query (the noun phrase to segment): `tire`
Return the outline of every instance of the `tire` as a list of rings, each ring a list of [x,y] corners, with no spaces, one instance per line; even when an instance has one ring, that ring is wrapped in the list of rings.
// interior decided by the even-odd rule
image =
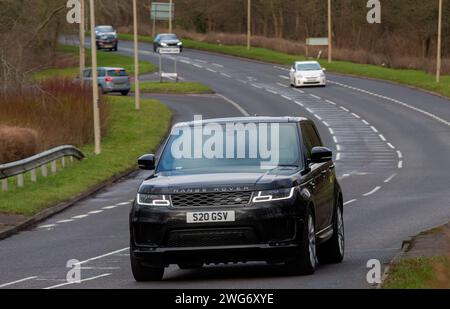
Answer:
[[[301,243],[299,255],[292,260],[287,261],[286,265],[290,274],[297,275],[310,275],[314,274],[318,263],[316,251],[316,242],[315,221],[313,216],[310,210],[308,210],[303,230]]]
[[[123,96],[128,96],[128,95],[130,91],[129,90],[127,91],[122,91],[121,94]]]
[[[345,253],[345,233],[342,208],[341,201],[337,202],[334,216],[333,229],[334,230],[333,235],[328,241],[318,247],[318,258],[320,263],[327,264],[335,264],[340,263],[343,261]]]
[[[203,267],[203,264],[197,263],[199,264],[194,263],[192,264],[178,264],[178,267],[182,270],[199,269]]]
[[[117,52],[118,50],[118,45],[117,43],[113,49],[113,51]]]
[[[133,253],[131,253],[130,256],[131,262],[131,266],[134,279],[138,282],[159,281],[161,281],[163,277],[164,273],[164,267],[156,268],[143,266],[138,260],[136,260]]]

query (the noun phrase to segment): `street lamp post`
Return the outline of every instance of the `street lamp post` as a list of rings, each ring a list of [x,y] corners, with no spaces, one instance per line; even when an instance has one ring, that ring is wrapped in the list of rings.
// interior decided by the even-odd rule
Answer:
[[[173,11],[172,7],[173,9],[173,0],[170,0],[170,7],[169,11],[170,9],[169,16],[169,33],[172,33],[173,27],[172,22],[173,24],[173,17],[172,15]]]
[[[441,68],[441,58],[442,38],[442,0],[439,0],[439,9],[438,26],[438,30],[437,49],[437,59],[436,78],[436,82],[438,83],[440,82]]]
[[[80,81],[82,88],[84,85],[84,80],[83,76],[85,68],[85,5],[84,0],[80,0],[80,15],[79,34],[79,38],[80,44],[79,44],[80,70]]]
[[[90,0],[90,13],[91,35],[91,41],[92,63],[92,78],[93,100],[93,105],[94,127],[95,151],[96,156],[97,155],[101,154],[101,140],[100,117],[99,103],[98,82],[97,59],[96,37],[95,30],[95,11],[94,0]]]
[[[251,47],[251,0],[248,0],[247,7],[247,16],[248,14],[247,21],[247,49],[250,49]]]
[[[137,0],[133,0],[133,13],[134,35],[134,55],[135,77],[135,106],[136,110],[140,110],[140,91],[139,70],[139,61],[138,40],[138,31],[137,10]]]
[[[332,61],[332,26],[331,7],[331,0],[328,0],[328,63],[331,63]]]

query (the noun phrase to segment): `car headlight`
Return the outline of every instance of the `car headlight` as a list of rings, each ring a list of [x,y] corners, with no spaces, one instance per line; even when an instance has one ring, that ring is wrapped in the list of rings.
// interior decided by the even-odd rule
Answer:
[[[165,195],[142,194],[141,194],[137,194],[137,203],[140,205],[148,206],[161,207],[171,206],[171,203],[169,197]]]
[[[286,189],[281,189],[262,191],[258,192],[258,193],[253,199],[253,203],[267,202],[274,201],[291,199],[292,198],[294,194],[295,188],[288,188]]]
[[[168,45],[168,44],[163,42],[162,41],[161,46],[167,47]]]
[[[178,42],[177,45],[180,46],[184,43],[181,42]]]

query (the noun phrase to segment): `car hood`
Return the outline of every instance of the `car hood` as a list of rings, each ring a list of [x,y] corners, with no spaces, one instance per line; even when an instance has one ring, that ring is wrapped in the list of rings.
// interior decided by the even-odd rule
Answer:
[[[321,70],[316,70],[312,71],[299,71],[298,70],[297,75],[302,75],[304,77],[318,77],[322,75],[323,71]]]
[[[198,174],[180,175],[166,174],[154,175],[142,183],[139,190],[140,194],[175,194],[186,193],[219,192],[242,191],[257,191],[292,187],[298,185],[298,169],[286,168],[277,168],[277,169],[264,172],[234,173],[218,173]]]
[[[172,44],[176,44],[180,42],[180,40],[161,40],[161,43]]]

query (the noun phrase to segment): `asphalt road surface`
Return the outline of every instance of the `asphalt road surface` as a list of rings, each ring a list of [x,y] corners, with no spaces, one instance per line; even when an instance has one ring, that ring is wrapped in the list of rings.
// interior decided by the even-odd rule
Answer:
[[[279,267],[256,263],[249,264],[208,266],[200,270],[181,270],[172,265],[167,271],[161,283],[135,283],[129,266],[128,235],[128,212],[138,186],[148,173],[139,172],[30,230],[0,242],[0,288],[175,288],[190,289],[215,288],[369,288],[366,278],[368,259],[379,259],[384,265],[398,252],[404,239],[421,231],[449,221],[450,217],[450,101],[430,94],[384,82],[328,74],[329,85],[325,88],[292,89],[289,85],[287,68],[196,51],[186,50],[178,59],[178,72],[183,80],[202,82],[212,87],[218,95],[186,96],[153,96],[163,101],[174,111],[174,121],[192,120],[194,115],[201,115],[205,118],[242,115],[307,116],[316,122],[327,145],[334,150],[338,173],[343,189],[345,202],[346,258],[342,264],[321,266],[314,276],[286,276]],[[69,285],[66,280],[66,262],[72,258],[82,262],[82,283]],[[158,64],[158,56],[153,53],[150,44],[140,44],[140,58]],[[119,53],[132,56],[132,43],[121,42]],[[166,55],[163,62],[165,72],[173,70],[173,61]]]

